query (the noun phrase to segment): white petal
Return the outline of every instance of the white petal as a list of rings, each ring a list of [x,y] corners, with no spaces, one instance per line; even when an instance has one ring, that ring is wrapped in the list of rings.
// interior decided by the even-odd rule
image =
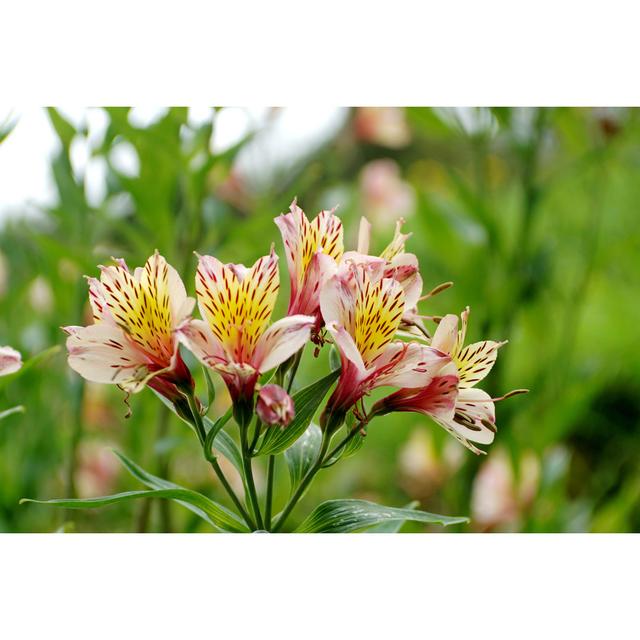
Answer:
[[[431,344],[432,347],[441,351],[444,353],[451,354],[456,343],[457,337],[458,317],[452,314],[448,314],[442,318],[434,334]]]
[[[341,356],[352,362],[360,373],[364,375],[367,371],[361,355],[351,335],[340,325],[334,322],[331,322],[326,325],[327,330],[332,334]]]
[[[182,325],[176,330],[176,334],[180,342],[201,362],[206,366],[213,368],[221,363],[226,363],[227,359],[224,353],[222,346],[219,341],[213,334],[208,324],[202,320],[192,319]]]
[[[367,254],[369,251],[371,232],[371,225],[365,217],[361,217],[359,228],[358,241],[357,248],[357,252],[363,254]]]
[[[304,346],[310,338],[311,329],[315,324],[314,316],[298,315],[284,317],[271,325],[262,335],[258,342],[250,364],[261,372],[269,371],[286,360]]]
[[[354,320],[353,310],[355,306],[355,302],[356,298],[354,290],[349,286],[345,278],[339,275],[335,275],[328,281],[322,289],[320,295],[320,305],[322,314],[325,324],[334,323],[346,328],[348,331],[352,329]]]
[[[444,420],[433,417],[442,426],[468,448],[476,453],[483,453],[470,443],[489,444],[495,439],[495,426],[491,428],[486,424],[495,425],[495,414],[494,405],[487,393],[479,389],[461,389],[457,399],[453,418]]]
[[[65,329],[69,335],[66,342],[69,366],[83,377],[91,382],[118,384],[131,393],[141,390],[151,375],[149,369],[150,362],[142,350],[135,346],[118,327],[103,322],[85,327],[66,327]]]
[[[376,369],[384,368],[397,358],[397,362],[390,371],[379,376],[376,381],[376,386],[388,385],[403,388],[417,388],[427,386],[436,374],[440,372],[444,366],[451,363],[450,358],[435,349],[416,343],[409,343],[395,342],[388,345],[382,356],[374,362]]]

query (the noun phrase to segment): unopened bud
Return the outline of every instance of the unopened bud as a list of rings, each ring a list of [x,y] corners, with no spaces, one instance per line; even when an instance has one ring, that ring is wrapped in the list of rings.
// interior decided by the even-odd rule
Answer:
[[[267,384],[260,390],[256,405],[256,411],[259,418],[264,424],[269,425],[288,426],[295,416],[295,409],[293,400],[283,388],[275,384]]]

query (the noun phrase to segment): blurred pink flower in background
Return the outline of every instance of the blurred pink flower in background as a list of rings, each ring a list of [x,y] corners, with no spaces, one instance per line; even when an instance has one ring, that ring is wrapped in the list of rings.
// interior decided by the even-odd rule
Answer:
[[[411,185],[402,180],[398,164],[393,159],[377,159],[364,166],[360,176],[360,186],[361,208],[377,225],[388,226],[395,225],[398,218],[409,216],[413,214],[415,207],[415,194]]]
[[[21,368],[22,364],[21,354],[10,346],[0,347],[0,376],[8,375],[17,371]]]
[[[405,112],[403,108],[395,107],[361,107],[356,110],[354,125],[356,136],[363,141],[391,148],[399,148],[407,145],[411,140],[411,133],[405,117]]]
[[[518,530],[518,521],[523,512],[532,502],[537,492],[540,473],[539,459],[530,451],[524,452],[520,460],[519,478],[517,480],[512,462],[505,450],[500,448],[494,450],[480,469],[474,480],[471,502],[472,524],[477,530]]]
[[[105,446],[103,442],[87,441],[80,444],[78,452],[78,464],[75,476],[76,487],[79,496],[86,498],[106,495],[113,492],[120,469],[119,462],[109,447]]]

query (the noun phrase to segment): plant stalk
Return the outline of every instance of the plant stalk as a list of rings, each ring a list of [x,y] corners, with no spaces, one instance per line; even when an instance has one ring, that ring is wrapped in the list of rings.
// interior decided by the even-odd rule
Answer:
[[[218,463],[216,457],[211,455],[212,452],[204,451],[204,456],[211,465],[219,480],[234,504],[250,529],[255,530],[256,524],[246,510],[230,485]],[[193,394],[188,394],[187,398],[194,422],[194,426],[198,435],[201,445],[204,445],[206,435],[204,425]]]

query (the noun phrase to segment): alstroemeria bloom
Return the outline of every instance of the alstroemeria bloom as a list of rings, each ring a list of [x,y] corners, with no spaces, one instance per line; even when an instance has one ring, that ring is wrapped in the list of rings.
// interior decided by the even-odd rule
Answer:
[[[238,264],[224,264],[212,256],[200,256],[196,278],[196,292],[201,315],[206,320],[190,320],[179,329],[180,337],[196,357],[204,364],[220,373],[228,387],[233,400],[251,401],[259,375],[276,367],[296,352],[308,341],[316,318],[306,315],[288,316],[269,326],[279,287],[278,258],[273,249],[270,254],[259,259],[250,269]]]
[[[261,388],[258,397],[256,404],[256,412],[261,421],[265,424],[271,426],[277,425],[284,427],[289,425],[295,416],[295,409],[293,400],[287,392],[280,386],[276,384],[267,384]]]
[[[405,243],[411,234],[403,234],[400,229],[405,222],[401,219],[397,222],[393,239],[379,256],[368,255],[371,231],[371,226],[367,219],[363,217],[360,224],[357,250],[346,252],[343,257],[340,270],[344,273],[348,271],[350,263],[365,265],[374,273],[380,271],[385,278],[393,278],[401,284],[404,292],[404,309],[402,317],[402,328],[409,327],[417,321],[417,304],[421,295],[423,284],[419,269],[418,258],[413,254],[405,252]]]
[[[22,367],[22,363],[21,354],[10,346],[0,347],[0,376],[8,375],[17,371]]]
[[[116,266],[101,267],[100,280],[88,277],[90,302],[95,323],[86,327],[68,326],[63,329],[69,336],[67,340],[69,366],[86,379],[95,382],[117,384],[127,392],[135,393],[147,385],[173,401],[181,398],[181,390],[193,389],[193,380],[180,355],[175,330],[191,314],[195,300],[187,297],[185,288],[177,272],[157,252],[147,260],[144,268],[137,268],[132,275],[123,260],[116,260]]]
[[[287,315],[302,314],[315,316],[316,320],[315,332],[321,328],[322,322],[319,307],[320,290],[326,282],[335,272],[337,264],[343,256],[343,229],[341,221],[331,211],[323,210],[310,223],[303,210],[293,200],[289,213],[281,215],[274,220],[282,235],[290,277],[290,300]]]
[[[339,273],[329,281],[321,293],[321,307],[327,330],[332,334],[341,357],[342,369],[336,389],[329,400],[323,416],[324,426],[331,423],[330,429],[338,426],[348,410],[374,388],[387,385],[408,388],[425,387],[440,368],[450,360],[449,356],[424,345],[393,340],[400,323],[404,309],[405,294],[401,285],[394,279],[383,277],[361,265],[351,264],[351,279],[346,279]]]
[[[491,444],[496,433],[494,400],[486,392],[472,387],[488,374],[496,360],[498,349],[504,342],[482,341],[463,347],[469,312],[468,307],[462,314],[462,328],[458,332],[458,318],[454,315],[446,315],[440,323],[431,342],[433,348],[450,355],[452,361],[425,388],[409,391],[399,391],[380,401],[374,407],[372,412],[381,415],[394,411],[415,411],[429,416],[474,453],[485,453],[472,444]]]

